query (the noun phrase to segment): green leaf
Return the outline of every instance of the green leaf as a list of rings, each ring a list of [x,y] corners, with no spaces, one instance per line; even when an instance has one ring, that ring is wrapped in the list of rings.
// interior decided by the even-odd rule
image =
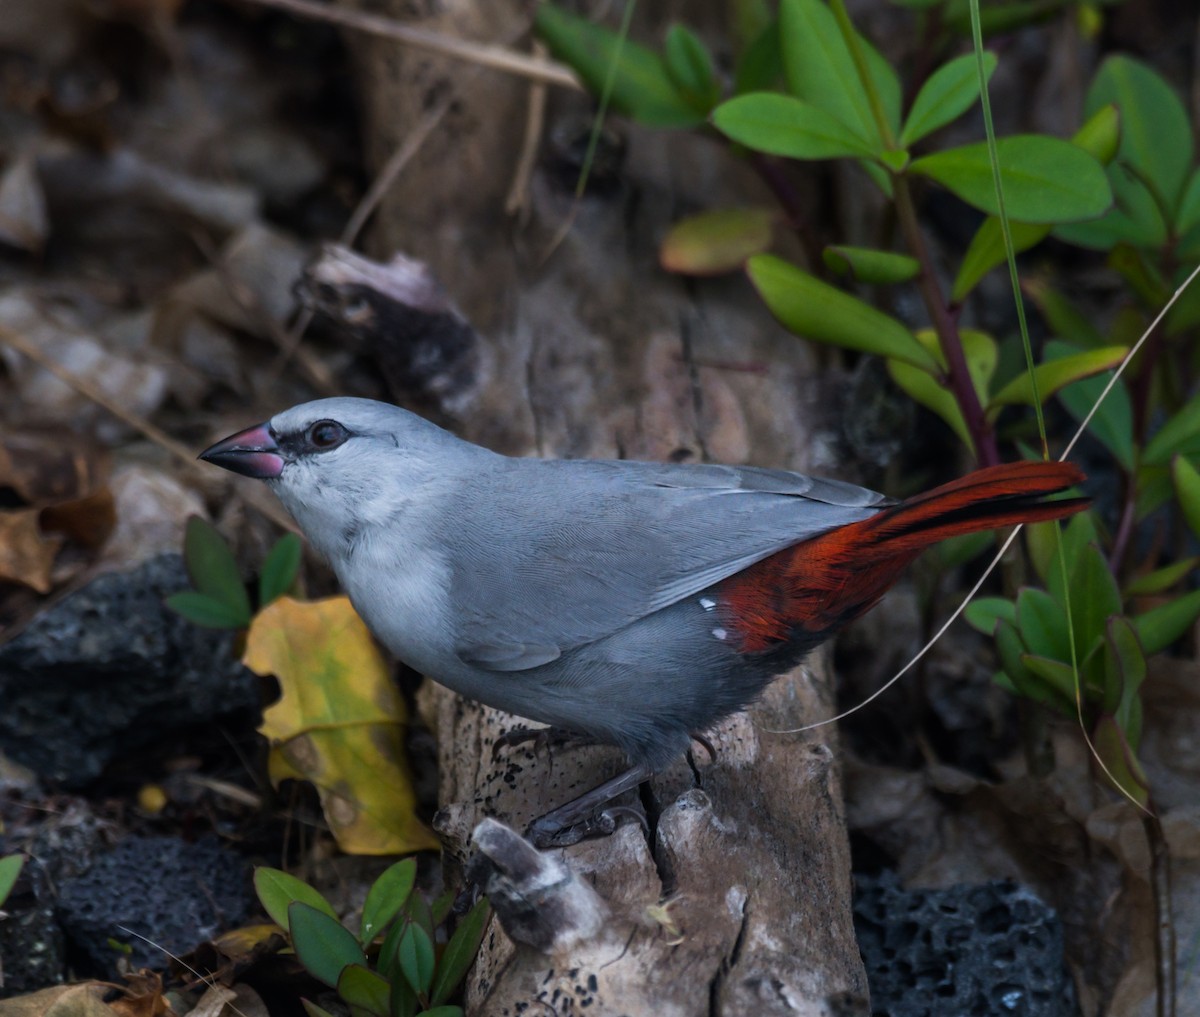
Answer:
[[[1192,572],[1200,562],[1200,557],[1192,556],[1151,571],[1135,576],[1127,583],[1124,591],[1127,597],[1134,597],[1158,594],[1177,584]]]
[[[1114,104],[1106,104],[1101,106],[1091,113],[1083,125],[1072,137],[1071,141],[1106,166],[1113,161],[1119,149],[1121,138],[1121,123],[1120,112]]]
[[[995,637],[997,654],[1012,691],[1038,702],[1042,702],[1069,713],[1070,703],[1059,692],[1027,667],[1024,660],[1028,655],[1016,627],[1005,619],[999,619],[996,624]]]
[[[902,147],[909,147],[922,138],[952,121],[967,111],[979,98],[979,80],[975,55],[971,53],[949,61],[930,76],[916,96],[899,138]],[[997,64],[997,58],[992,52],[984,52],[983,57],[985,74],[990,81]]]
[[[1032,587],[1026,587],[1019,592],[1017,600],[1017,612],[1018,626],[1024,643],[1033,654],[1059,661],[1070,660],[1070,648],[1066,614],[1060,604],[1046,592]]]
[[[194,624],[206,628],[220,629],[241,628],[248,624],[249,619],[245,617],[235,608],[206,594],[193,591],[182,591],[165,597],[166,606]]]
[[[359,939],[364,946],[372,941],[391,922],[407,901],[412,891],[416,876],[416,861],[410,857],[392,864],[376,879],[368,892],[363,908],[361,929]]]
[[[1086,110],[1091,113],[1104,104],[1115,104],[1121,113],[1122,137],[1116,160],[1129,167],[1134,175],[1150,187],[1160,208],[1172,218],[1178,206],[1193,159],[1192,128],[1185,108],[1171,87],[1150,67],[1128,56],[1119,55],[1105,59],[1086,97]]]
[[[24,863],[24,855],[15,854],[0,858],[0,905],[2,905],[9,895],[18,878]]]
[[[738,95],[752,92],[773,90],[783,76],[783,67],[778,22],[772,19],[748,47],[737,64],[734,79],[734,93]]]
[[[779,21],[781,45],[785,73],[792,95],[829,113],[852,131],[870,150],[879,152],[887,147],[876,123],[867,93],[860,79],[853,59],[832,12],[819,0],[781,0]],[[899,130],[900,88],[894,69],[860,34],[858,40],[868,68],[868,74],[884,108],[884,115],[894,135]]]
[[[1200,167],[1192,174],[1184,191],[1175,220],[1174,229],[1176,235],[1181,236],[1200,225]]]
[[[1016,624],[1016,610],[1014,601],[1001,597],[982,597],[971,602],[964,611],[964,617],[968,624],[985,635],[992,635],[999,621],[1004,620]]]
[[[1033,654],[1024,654],[1021,661],[1036,677],[1046,685],[1049,695],[1043,694],[1040,701],[1074,704],[1076,681],[1074,673],[1070,664],[1057,659],[1053,659]]]
[[[1194,534],[1200,535],[1200,473],[1187,458],[1177,455],[1172,461],[1172,476],[1177,498],[1187,524]]]
[[[463,1011],[461,1007],[453,1005],[441,1005],[422,1011],[418,1017],[462,1017]]]
[[[1036,367],[1033,373],[1036,377],[1039,397],[1042,403],[1067,385],[1079,380],[1117,367],[1128,351],[1125,346],[1108,346],[1046,361]],[[1017,377],[992,397],[989,405],[995,407],[1020,403],[1032,405],[1034,400],[1033,381],[1027,371]]]
[[[687,102],[673,82],[662,59],[654,52],[612,31],[550,4],[538,5],[535,16],[535,28],[555,57],[572,67],[595,96],[602,94],[611,72],[613,76],[610,100],[613,109],[651,127],[691,127],[703,122],[703,116]]]
[[[897,359],[929,371],[937,371],[939,366],[904,325],[867,304],[819,280],[782,259],[766,254],[753,257],[747,262],[747,273],[772,314],[788,329],[813,340],[860,351]]]
[[[824,248],[823,258],[827,266],[833,271],[843,275],[850,274],[859,282],[886,285],[907,282],[920,274],[920,264],[918,260],[910,256],[887,251],[842,245],[835,245]]]
[[[993,268],[1005,262],[1007,258],[1001,224],[997,217],[989,216],[983,222],[970,243],[955,280],[951,296],[952,302],[961,303],[987,273]],[[1050,233],[1048,225],[1010,222],[1010,234],[1015,255],[1033,248]]]
[[[1099,250],[1110,250],[1123,242],[1144,249],[1157,249],[1167,242],[1169,231],[1161,210],[1148,188],[1123,165],[1115,162],[1108,167],[1107,174],[1114,198],[1114,207],[1103,217],[1086,222],[1068,223],[1056,226],[1052,233],[1058,238],[1081,247]]]
[[[684,219],[674,225],[662,242],[659,253],[660,264],[668,271],[691,275],[715,275],[742,268],[748,258],[769,248],[772,238],[773,211],[761,208],[731,208],[707,211]]]
[[[421,1009],[421,1002],[418,998],[416,993],[397,969],[397,973],[389,979],[391,983],[391,1017],[416,1017]]]
[[[490,907],[484,898],[476,903],[459,924],[440,959],[430,995],[431,1004],[442,1003],[451,996],[467,973],[479,949],[491,914]]]
[[[1107,336],[1097,328],[1089,316],[1085,314],[1059,290],[1039,277],[1023,281],[1023,287],[1033,301],[1055,337],[1076,345],[1070,346],[1062,344],[1062,356],[1074,352],[1076,347],[1094,348],[1106,345]]]
[[[698,37],[683,25],[675,24],[668,31],[665,42],[664,55],[667,72],[682,96],[697,111],[706,115],[720,99],[720,90],[714,76],[711,58],[707,50]]]
[[[760,152],[804,160],[814,160],[856,156],[872,156],[873,149],[831,114],[815,105],[792,97],[768,92],[759,92],[736,97],[718,106],[713,112],[712,119],[716,128],[732,140]]]
[[[329,1011],[315,1003],[302,997],[300,1001],[303,1008],[308,1017],[335,1017]]]
[[[1081,660],[1103,639],[1110,618],[1120,615],[1122,604],[1119,589],[1106,561],[1096,545],[1090,543],[1080,554],[1078,562],[1071,574],[1071,621],[1075,635],[1075,644]]]
[[[354,936],[335,919],[324,912],[300,901],[292,901],[287,910],[288,925],[297,957],[308,972],[319,981],[336,989],[342,970],[352,963],[367,967],[367,961]]]
[[[1100,216],[1111,207],[1113,199],[1110,185],[1099,162],[1070,142],[1042,135],[1022,135],[997,140],[997,151],[1004,188],[1007,213],[1011,219],[1031,223],[1063,223]],[[967,203],[989,214],[998,214],[990,160],[986,142],[941,151],[915,160],[909,170],[936,180]]]
[[[342,969],[336,988],[339,995],[346,1003],[360,1011],[380,1017],[390,1017],[390,1001],[391,987],[386,979],[365,967],[358,964],[351,964]]]
[[[330,903],[316,890],[301,880],[279,869],[262,866],[255,869],[253,880],[256,893],[261,904],[271,919],[285,930],[289,931],[288,908],[294,902],[302,902],[336,920],[336,915]]]
[[[424,999],[428,996],[434,974],[435,958],[433,941],[425,929],[414,921],[406,925],[398,946],[397,956],[400,970],[411,987]]]
[[[1111,716],[1102,716],[1093,733],[1092,741],[1097,753],[1102,761],[1110,779],[1114,780],[1119,788],[1140,805],[1145,806],[1149,803],[1149,789],[1148,780],[1125,736]]]
[[[259,581],[259,606],[260,610],[288,591],[295,581],[301,560],[302,546],[300,539],[295,533],[289,533],[281,537],[274,545],[264,561]]]
[[[1194,396],[1164,424],[1145,446],[1141,461],[1146,465],[1157,466],[1166,466],[1174,456],[1184,451],[1186,444],[1200,434],[1200,393]]]
[[[1072,518],[1065,527],[1053,521],[1037,524],[1030,529],[1050,535],[1061,530],[1061,554],[1066,573],[1065,581],[1059,558],[1060,553],[1059,542],[1047,538],[1047,546],[1037,552],[1035,565],[1050,595],[1065,611],[1067,586],[1074,591],[1083,561],[1093,547],[1099,545],[1093,516],[1088,512],[1083,512]]]
[[[214,526],[198,516],[191,516],[187,521],[185,534],[184,555],[189,576],[196,590],[229,607],[230,615],[240,618],[239,626],[249,624],[252,613],[249,597],[242,582],[237,563],[228,545]]]
[[[1128,390],[1123,380],[1118,380],[1097,409],[1088,426],[1088,432],[1107,448],[1125,470],[1133,471],[1135,463],[1132,405]],[[1068,385],[1058,392],[1059,400],[1075,420],[1082,422],[1097,403],[1109,380],[1105,377],[1092,377]],[[1046,344],[1043,354],[1046,361],[1059,357],[1076,355],[1078,348],[1058,341]]]
[[[1104,710],[1115,715],[1118,723],[1125,731],[1127,735],[1131,734],[1128,721],[1135,715],[1132,704],[1138,697],[1139,689],[1146,675],[1146,660],[1134,628],[1127,618],[1118,616],[1109,619],[1104,636]],[[1135,748],[1139,739],[1135,736],[1130,738],[1131,745]]]
[[[1134,625],[1145,653],[1151,655],[1166,649],[1186,632],[1200,615],[1200,589],[1138,615],[1134,620]]]

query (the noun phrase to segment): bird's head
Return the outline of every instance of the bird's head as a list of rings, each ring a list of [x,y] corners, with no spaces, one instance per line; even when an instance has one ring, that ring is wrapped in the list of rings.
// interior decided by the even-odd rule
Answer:
[[[314,545],[330,556],[347,534],[400,513],[427,483],[441,476],[469,450],[487,454],[406,410],[376,401],[353,398],[329,398],[302,404],[276,414],[268,421],[231,435],[202,452],[199,458],[242,475],[266,481]]]

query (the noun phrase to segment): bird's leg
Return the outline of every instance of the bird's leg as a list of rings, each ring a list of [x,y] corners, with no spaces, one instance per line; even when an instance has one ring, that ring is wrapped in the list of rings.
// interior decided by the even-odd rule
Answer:
[[[526,830],[526,836],[539,848],[561,847],[568,846],[590,836],[610,834],[615,828],[615,819],[611,810],[602,810],[603,806],[616,797],[636,787],[651,777],[653,772],[647,765],[638,764],[569,802],[533,821]]]
[[[516,748],[532,741],[535,756],[539,756],[545,750],[549,756],[555,749],[581,747],[598,743],[590,736],[559,727],[533,728],[520,727],[506,732],[498,737],[493,747],[492,758],[493,763],[497,762],[505,750]]]

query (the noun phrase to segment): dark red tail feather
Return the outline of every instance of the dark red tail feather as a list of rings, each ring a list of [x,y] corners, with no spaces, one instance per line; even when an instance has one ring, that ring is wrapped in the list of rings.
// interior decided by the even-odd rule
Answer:
[[[746,653],[777,649],[792,641],[826,635],[871,609],[896,581],[906,566],[925,549],[949,537],[1002,527],[1068,517],[1089,505],[1089,498],[1043,500],[1081,482],[1085,475],[1074,464],[1055,462],[1021,462],[986,468],[885,509],[868,519],[838,528],[784,550],[723,582],[719,590]]]

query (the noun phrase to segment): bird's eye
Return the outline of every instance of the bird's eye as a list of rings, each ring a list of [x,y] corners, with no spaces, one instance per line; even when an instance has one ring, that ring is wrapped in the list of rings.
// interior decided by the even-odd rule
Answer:
[[[345,428],[338,422],[331,420],[322,420],[311,425],[307,430],[306,437],[309,445],[319,451],[329,450],[338,446],[344,442],[349,435]]]

